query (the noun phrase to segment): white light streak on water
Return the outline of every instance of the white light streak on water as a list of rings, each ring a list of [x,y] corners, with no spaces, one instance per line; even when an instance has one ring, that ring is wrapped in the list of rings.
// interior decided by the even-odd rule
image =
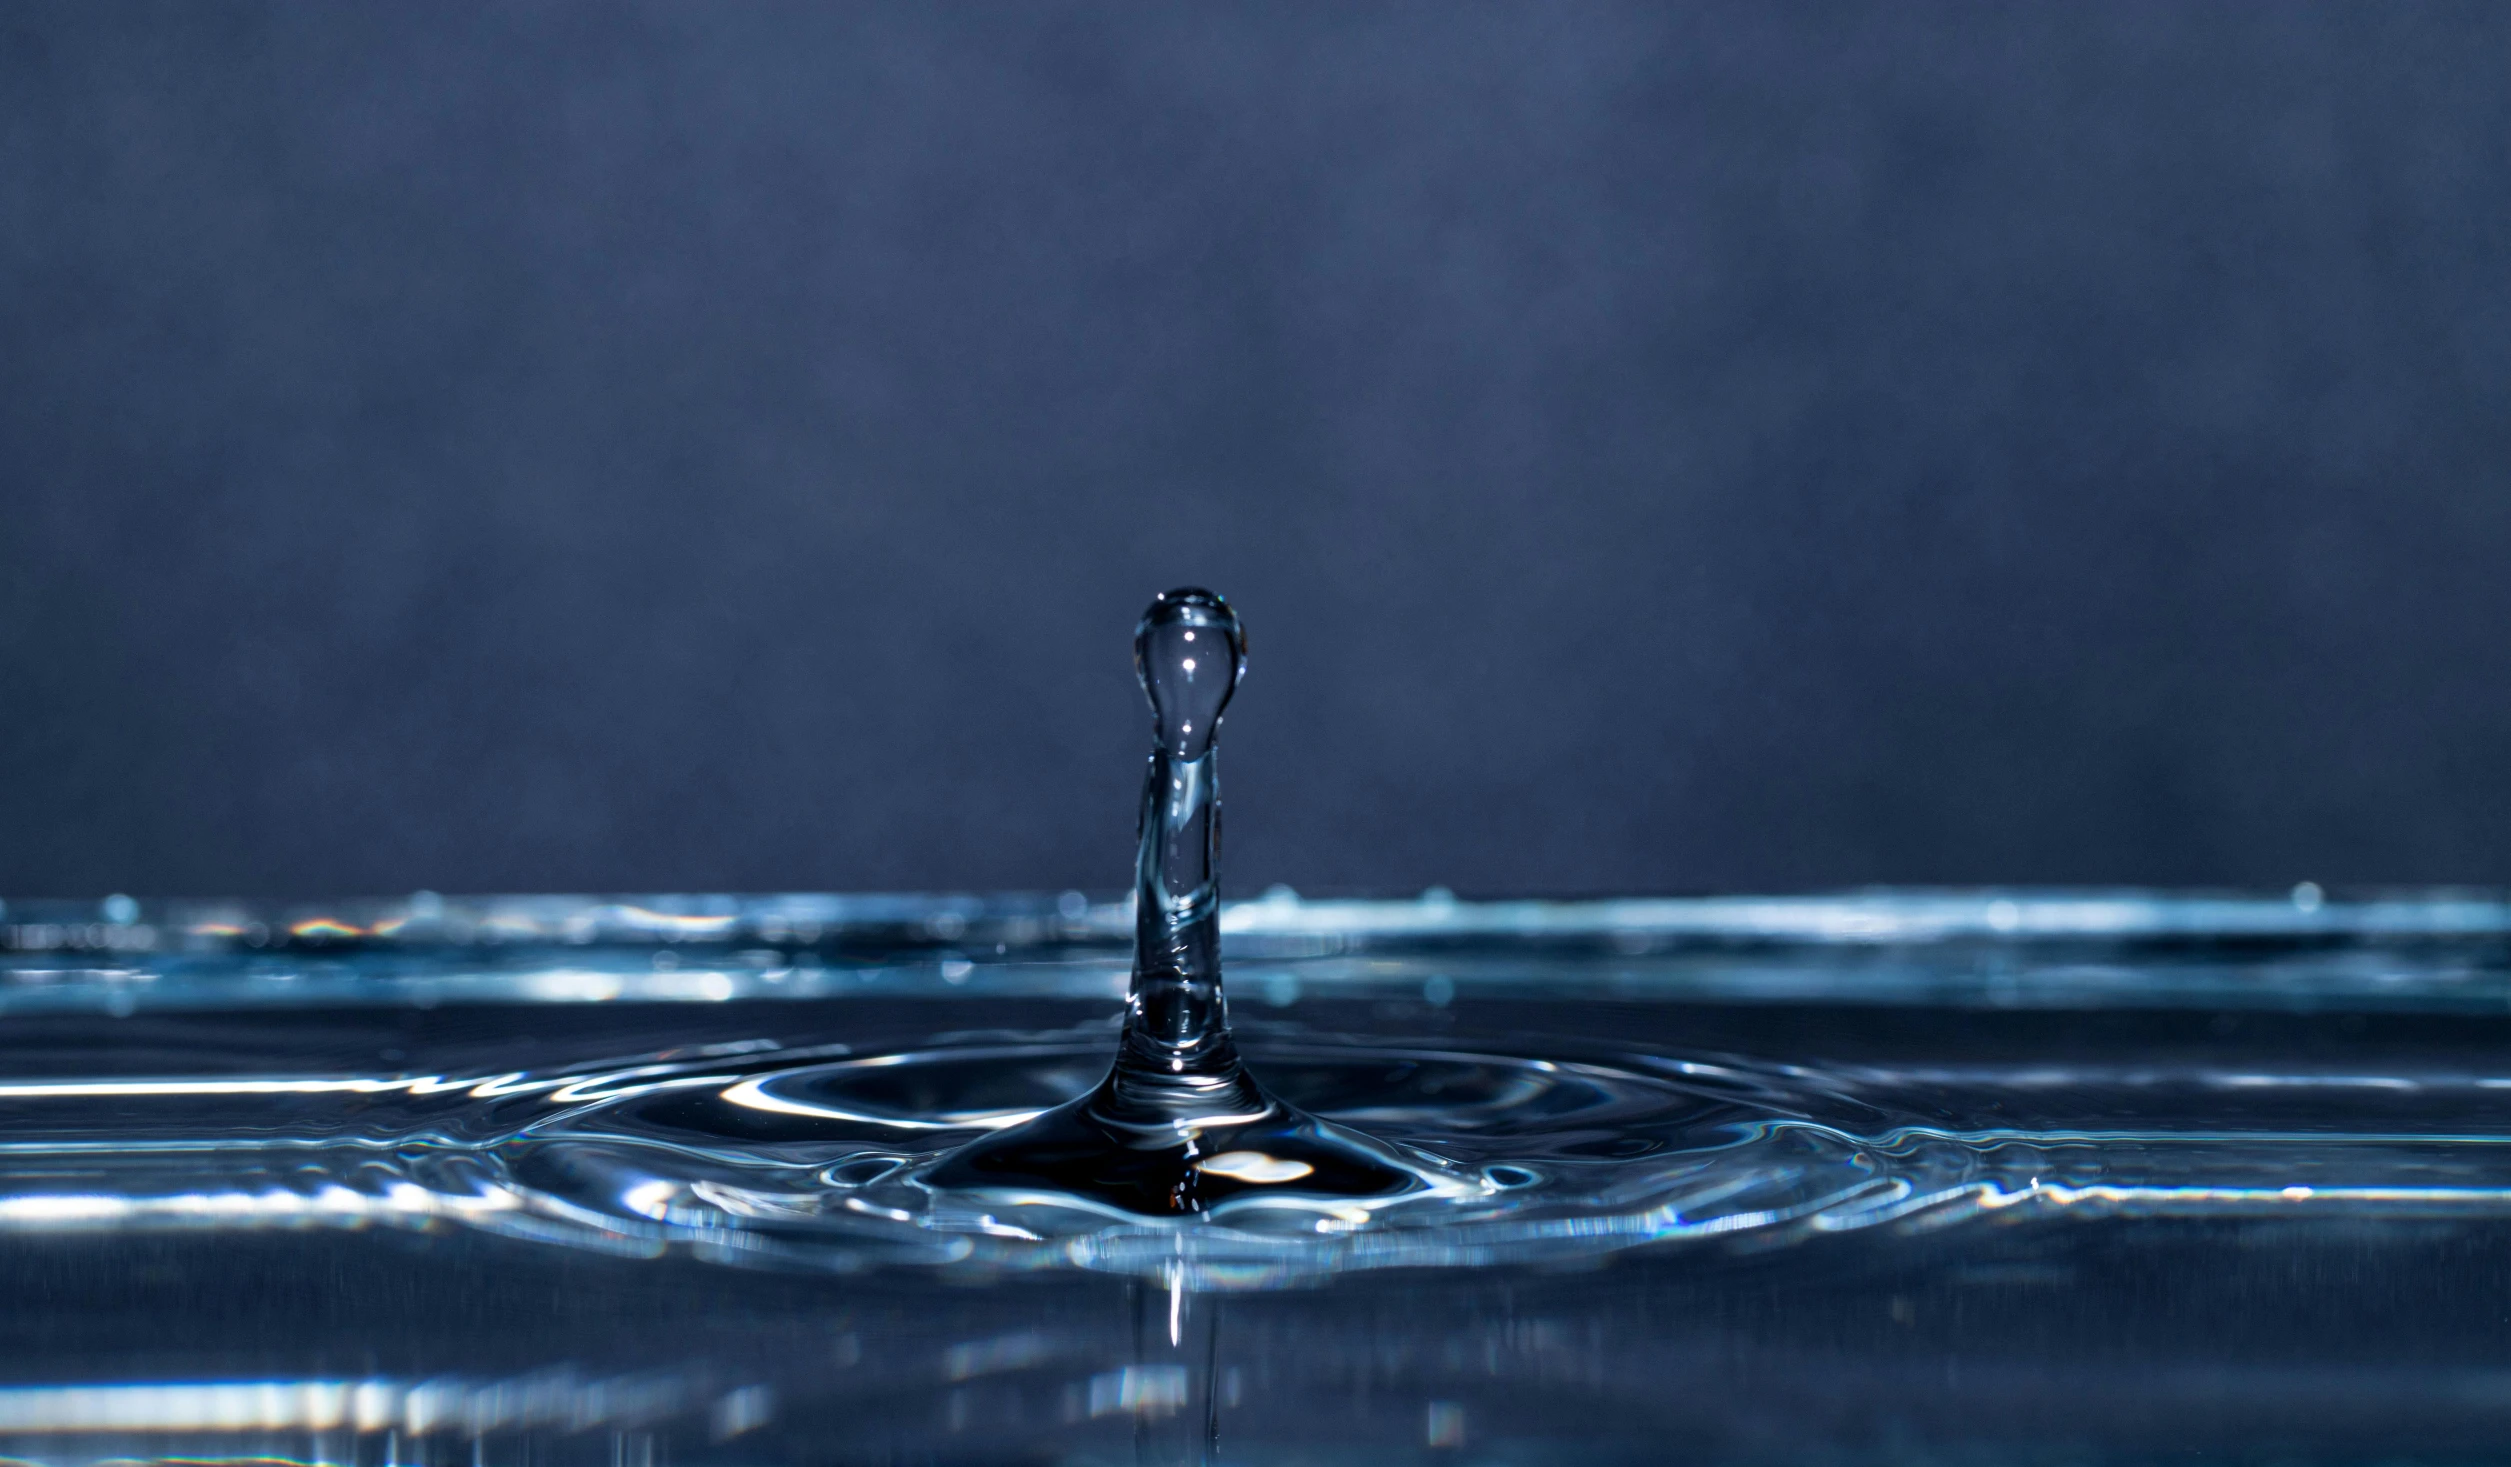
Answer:
[[[363,1434],[397,1431],[416,1437],[449,1430],[474,1437],[495,1430],[546,1428],[577,1431],[599,1426],[649,1424],[685,1410],[693,1394],[686,1380],[670,1374],[588,1380],[564,1369],[504,1380],[285,1380],[0,1387],[0,1432],[17,1434],[319,1432],[346,1430]],[[743,1430],[754,1429],[772,1413],[772,1394],[753,1386],[737,1410]]]

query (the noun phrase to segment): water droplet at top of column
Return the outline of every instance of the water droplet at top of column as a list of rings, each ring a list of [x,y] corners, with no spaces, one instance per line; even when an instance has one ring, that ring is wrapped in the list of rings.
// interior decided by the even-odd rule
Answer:
[[[1175,759],[1197,760],[1212,746],[1223,713],[1245,668],[1245,637],[1235,614],[1220,595],[1198,588],[1181,588],[1160,594],[1146,610],[1135,636],[1135,670],[1152,708],[1156,744]]]

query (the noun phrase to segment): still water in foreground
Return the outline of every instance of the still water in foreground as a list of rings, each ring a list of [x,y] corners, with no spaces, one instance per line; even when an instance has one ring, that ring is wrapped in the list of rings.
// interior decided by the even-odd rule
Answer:
[[[1379,1198],[1302,1185],[1282,1151],[1206,1147],[1203,1207],[1174,1217],[1088,1195],[939,1185],[944,1158],[1087,1092],[1105,1077],[1128,979],[1128,906],[1064,899],[414,900],[320,909],[11,903],[0,928],[0,1454],[40,1461],[282,1458],[302,1462],[1301,1462],[2455,1460],[2498,1455],[2511,1413],[2511,907],[2484,895],[2330,899],[2312,889],[2267,899],[2008,893],[1566,904],[1243,902],[1225,915],[1237,1044],[1288,1113],[1369,1141],[1411,1180]]]

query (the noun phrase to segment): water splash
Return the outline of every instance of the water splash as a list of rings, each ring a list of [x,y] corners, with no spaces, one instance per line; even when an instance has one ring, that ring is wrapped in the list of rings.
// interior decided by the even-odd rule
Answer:
[[[1086,1095],[965,1147],[919,1173],[919,1181],[938,1192],[974,1194],[1011,1209],[1101,1212],[1182,1219],[1261,1209],[1347,1214],[1411,1200],[1491,1192],[1494,1186],[1425,1152],[1408,1153],[1302,1112],[1267,1093],[1249,1072],[1231,1035],[1220,954],[1218,729],[1245,665],[1245,640],[1238,618],[1221,597],[1197,587],[1164,592],[1147,608],[1135,635],[1135,667],[1153,714],[1153,741],[1142,795],[1135,883],[1135,952],[1122,1032],[1108,1076]]]
[[[2511,1218],[2511,1088],[2494,1035],[2511,992],[2511,903],[2480,893],[2169,898],[2146,893],[1886,893],[1808,898],[1537,904],[1220,902],[1217,732],[1244,665],[1244,632],[1219,596],[1184,589],[1153,602],[1135,644],[1153,724],[1132,905],[1060,898],[436,898],[295,910],[238,904],[10,903],[0,931],[0,1233],[457,1227],[583,1250],[801,1268],[1116,1272],[1165,1289],[1174,1336],[1188,1295],[1382,1268],[1562,1264],[1640,1246],[1766,1245],[1894,1226],[2101,1215]],[[1257,1004],[1233,1027],[1220,964],[1224,931]],[[1110,1378],[1109,1400],[1151,1409],[1177,1393],[1153,1376]],[[421,1044],[402,1029],[433,1009],[458,1039]]]

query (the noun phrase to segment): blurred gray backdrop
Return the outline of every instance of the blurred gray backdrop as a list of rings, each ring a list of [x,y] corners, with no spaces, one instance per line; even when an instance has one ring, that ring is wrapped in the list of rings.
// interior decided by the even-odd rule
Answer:
[[[1990,882],[2511,882],[2511,8],[2496,4],[1692,5],[243,4],[17,0],[0,29],[0,891],[334,894],[434,889],[1115,888],[1125,880],[1145,719],[1127,664],[1132,619],[1156,589],[1204,582],[1242,608],[1254,663],[1224,736],[1235,890],[1567,892]]]

